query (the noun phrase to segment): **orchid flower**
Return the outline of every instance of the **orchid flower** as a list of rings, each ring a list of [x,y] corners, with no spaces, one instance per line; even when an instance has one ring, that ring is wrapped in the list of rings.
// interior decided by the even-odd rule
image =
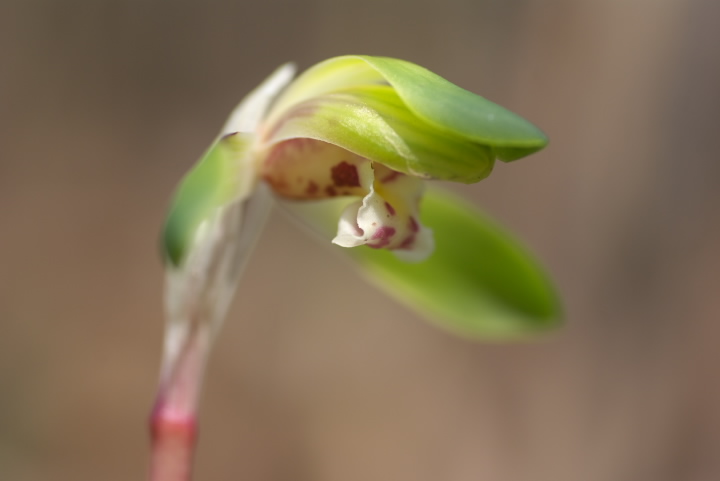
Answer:
[[[542,149],[547,143],[546,135],[521,117],[410,62],[389,58],[345,55],[319,63],[293,80],[294,67],[283,65],[240,103],[202,159],[185,177],[176,193],[161,240],[166,264],[166,336],[160,387],[153,419],[155,441],[152,480],[189,479],[189,462],[175,463],[167,459],[188,459],[194,433],[197,399],[209,346],[226,314],[244,264],[260,232],[273,195],[290,212],[302,217],[313,229],[347,251],[367,275],[399,299],[441,325],[464,335],[503,338],[550,327],[558,319],[558,304],[548,281],[529,255],[485,216],[453,197],[424,186],[431,179],[473,184],[489,176],[497,159],[508,163]],[[169,465],[182,467],[169,475]]]

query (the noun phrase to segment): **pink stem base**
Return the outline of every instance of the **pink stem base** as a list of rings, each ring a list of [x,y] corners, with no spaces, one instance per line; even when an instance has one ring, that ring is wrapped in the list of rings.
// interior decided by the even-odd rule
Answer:
[[[195,447],[197,438],[197,422],[194,416],[188,416],[180,417],[173,414],[172,410],[164,409],[168,406],[161,402],[154,410],[150,420],[150,428],[152,441],[150,475],[150,481],[190,481]]]
[[[184,344],[178,355],[166,358],[162,370],[162,376],[155,404],[150,419],[151,448],[150,481],[191,481],[193,461],[198,429],[197,414],[199,393],[201,388],[209,344],[207,334],[200,330],[193,330],[188,333]]]

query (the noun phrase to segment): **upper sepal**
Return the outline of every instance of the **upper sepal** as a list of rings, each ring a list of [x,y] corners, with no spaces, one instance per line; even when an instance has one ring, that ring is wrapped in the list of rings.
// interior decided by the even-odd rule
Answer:
[[[307,70],[279,97],[267,120],[269,138],[278,140],[306,136],[330,142],[411,175],[468,183],[476,182],[489,174],[495,158],[505,161],[515,160],[542,149],[547,143],[547,137],[531,123],[501,106],[461,88],[422,67],[406,61],[383,57],[361,56],[343,56],[324,61]]]
[[[392,87],[385,85],[367,85],[340,89],[311,98],[292,106],[277,121],[271,135],[270,144],[297,138],[311,138],[333,144],[360,156],[385,165],[395,170],[415,177],[471,183],[481,180],[489,175],[494,165],[494,155],[489,147],[450,132],[441,130],[420,118],[408,108]]]

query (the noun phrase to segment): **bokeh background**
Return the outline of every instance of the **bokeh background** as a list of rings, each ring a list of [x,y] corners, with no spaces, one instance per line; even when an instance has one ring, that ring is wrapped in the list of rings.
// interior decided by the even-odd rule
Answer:
[[[152,401],[160,353],[162,272],[157,252],[158,232],[174,185],[212,139],[235,103],[280,63],[294,59],[302,69],[333,55],[360,53],[394,56],[418,62],[456,83],[511,108],[541,126],[553,140],[546,151],[514,164],[502,165],[482,184],[459,189],[524,239],[552,273],[564,297],[567,317],[563,330],[528,344],[473,343],[436,330],[364,282],[345,263],[278,213],[274,214],[248,269],[210,365],[202,411],[202,433],[196,470],[198,480],[391,481],[703,481],[720,479],[720,281],[720,160],[717,149],[720,130],[720,3],[712,0],[317,0],[274,2],[158,0],[1,0],[0,5],[0,479],[18,481],[143,480],[147,461],[146,416]]]

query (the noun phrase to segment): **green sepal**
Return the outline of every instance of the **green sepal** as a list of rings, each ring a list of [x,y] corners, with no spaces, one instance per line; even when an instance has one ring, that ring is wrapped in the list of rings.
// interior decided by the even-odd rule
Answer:
[[[422,222],[433,230],[437,248],[427,261],[415,264],[402,262],[390,252],[362,247],[348,250],[370,280],[408,306],[438,325],[466,337],[502,340],[523,337],[555,327],[560,323],[561,310],[558,298],[548,278],[531,255],[505,231],[483,214],[452,195],[434,189],[427,192],[422,205]]]
[[[186,175],[181,182],[175,194],[162,234],[162,248],[164,256],[172,265],[179,266],[188,253],[202,222],[208,219],[221,207],[247,194],[249,190],[249,172],[242,172],[247,168],[244,159],[248,152],[252,139],[252,134],[236,133],[223,136],[215,141],[199,161]]]
[[[548,141],[544,133],[531,123],[518,115],[482,97],[455,85],[434,73],[420,66],[407,61],[384,57],[359,56],[359,58],[371,65],[393,86],[410,110],[437,128],[494,148],[500,160],[509,161],[518,159],[542,149]]]

